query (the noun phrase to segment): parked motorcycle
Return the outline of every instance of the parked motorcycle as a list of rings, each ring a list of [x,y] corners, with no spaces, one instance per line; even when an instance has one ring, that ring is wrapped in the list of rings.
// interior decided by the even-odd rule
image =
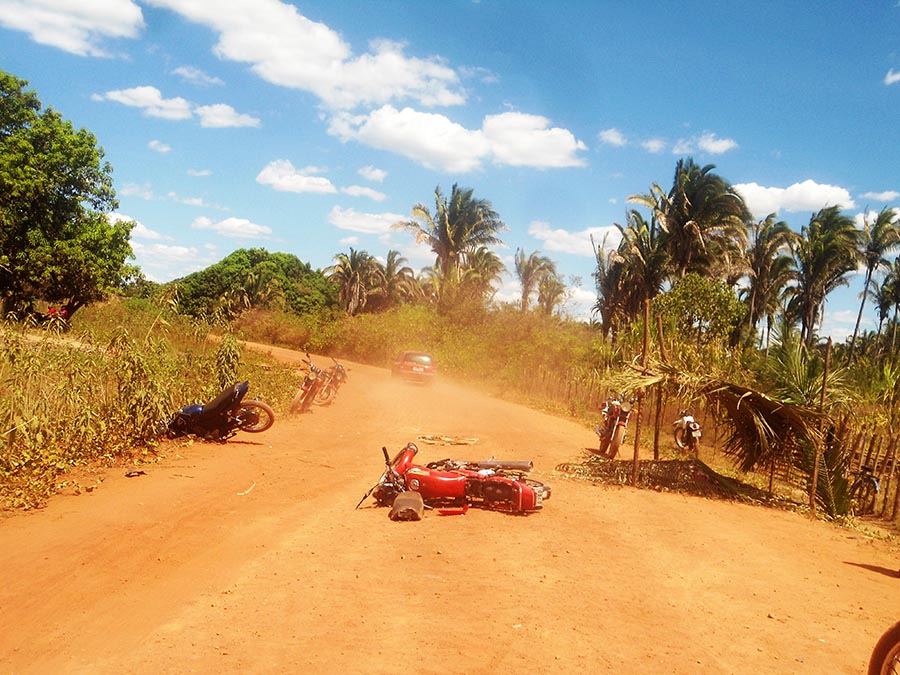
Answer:
[[[897,622],[885,631],[876,644],[870,657],[867,671],[867,675],[891,675],[900,672],[900,622]]]
[[[317,405],[327,405],[331,403],[335,397],[341,385],[347,381],[347,369],[333,358],[334,364],[326,369],[321,373],[322,383],[312,402]]]
[[[419,449],[411,441],[391,459],[386,447],[382,447],[385,463],[385,470],[378,482],[362,497],[356,508],[360,507],[369,496],[373,496],[378,506],[391,506],[398,495],[408,491],[418,492],[427,507],[463,507],[474,506],[513,513],[525,513],[541,510],[544,501],[550,497],[549,485],[524,477],[533,467],[532,461],[491,461],[475,462],[445,459],[422,466],[413,462]]]
[[[301,386],[296,393],[292,401],[290,409],[291,414],[305,413],[309,410],[324,381],[320,376],[323,371],[312,363],[309,352],[303,362],[307,365],[307,373]]]
[[[635,398],[627,398],[623,392],[620,396],[608,398],[601,412],[603,420],[601,424],[595,427],[599,440],[599,454],[610,459],[615,458],[624,442],[627,424],[630,418]]]
[[[275,418],[273,409],[266,403],[258,399],[246,401],[245,396],[249,388],[249,382],[245,381],[225,388],[217,397],[205,404],[193,404],[180,408],[163,427],[162,431],[171,438],[193,435],[209,440],[223,442],[235,435],[239,430],[251,433],[258,433],[269,429],[274,423]]]
[[[686,409],[679,412],[680,418],[673,422],[674,440],[679,449],[687,449],[696,456],[699,450],[699,444],[701,436],[701,430],[700,425]]]

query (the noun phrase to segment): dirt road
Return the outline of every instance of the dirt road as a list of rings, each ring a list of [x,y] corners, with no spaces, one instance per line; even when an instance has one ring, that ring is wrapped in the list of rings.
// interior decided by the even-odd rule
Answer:
[[[123,469],[109,469],[100,487],[87,495],[55,497],[46,509],[0,519],[0,673],[515,673],[560,673],[859,674],[876,639],[900,615],[897,547],[794,514],[685,496],[592,485],[554,473],[557,463],[579,460],[594,434],[579,424],[511,404],[444,380],[426,388],[392,381],[386,370],[351,364],[350,378],[333,405],[296,418],[281,415],[272,429],[260,435],[241,434],[226,444],[166,448],[166,458],[136,478],[125,478]],[[428,513],[422,522],[393,523],[382,509],[353,507],[382,471],[381,445],[393,450],[426,434],[479,439],[473,446],[448,447],[419,443],[423,462],[447,457],[533,459],[536,478],[552,483],[553,494],[542,512],[525,518],[472,510],[460,517]]]

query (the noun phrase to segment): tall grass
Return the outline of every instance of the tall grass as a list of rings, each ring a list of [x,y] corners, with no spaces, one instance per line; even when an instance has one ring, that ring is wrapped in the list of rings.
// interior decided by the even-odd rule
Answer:
[[[90,462],[138,462],[154,459],[158,446],[158,427],[181,405],[209,400],[226,385],[245,378],[252,381],[251,393],[279,405],[290,398],[294,384],[289,370],[273,367],[261,360],[243,360],[237,341],[229,335],[216,343],[206,340],[210,327],[193,324],[145,303],[128,301],[94,308],[77,317],[70,332],[29,330],[10,325],[0,326],[0,506],[35,508],[57,489],[60,475],[73,466]]]

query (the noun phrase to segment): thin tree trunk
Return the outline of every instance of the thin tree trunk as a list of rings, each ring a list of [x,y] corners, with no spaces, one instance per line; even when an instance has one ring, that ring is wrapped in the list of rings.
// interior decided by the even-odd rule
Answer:
[[[816,450],[809,496],[809,500],[810,518],[816,518],[816,497],[819,473],[819,467],[822,457],[822,442],[816,444]],[[820,415],[824,410],[826,397],[827,383],[829,374],[832,345],[832,340],[829,336],[826,347],[825,360],[823,380],[819,408]]]

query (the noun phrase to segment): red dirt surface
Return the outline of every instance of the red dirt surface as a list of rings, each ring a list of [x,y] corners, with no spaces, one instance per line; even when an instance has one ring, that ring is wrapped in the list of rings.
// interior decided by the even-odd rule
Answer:
[[[880,633],[900,617],[897,546],[794,513],[674,494],[595,485],[554,472],[557,463],[579,461],[595,435],[581,424],[506,402],[444,379],[425,387],[391,380],[387,370],[350,363],[349,380],[332,405],[295,418],[282,413],[271,431],[239,435],[225,444],[167,445],[162,462],[142,467],[147,474],[126,479],[124,468],[104,470],[102,483],[89,494],[55,497],[44,510],[15,514],[0,520],[0,673],[511,673],[860,674]],[[419,522],[394,523],[370,501],[357,511],[353,507],[382,472],[382,444],[392,452],[424,435],[479,439],[472,445],[443,446],[420,442],[420,459],[533,459],[535,478],[551,483],[554,492],[542,512],[525,517],[470,509],[464,516],[441,516],[431,511]],[[270,350],[281,358],[300,358],[296,352]]]

